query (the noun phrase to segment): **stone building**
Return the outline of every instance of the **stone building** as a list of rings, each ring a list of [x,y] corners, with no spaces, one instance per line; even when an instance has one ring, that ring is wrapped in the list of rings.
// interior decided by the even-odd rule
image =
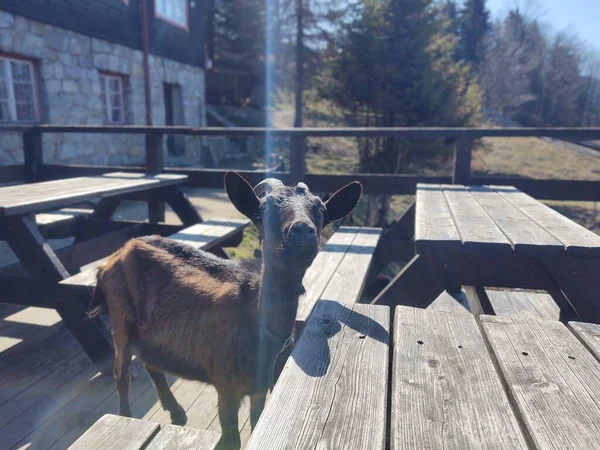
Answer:
[[[144,54],[142,0],[103,0],[68,2],[61,0],[3,0],[0,4],[0,124],[31,123],[70,124],[146,124]],[[202,2],[195,0],[147,0],[150,95],[153,124],[205,126],[205,62],[204,47],[205,15]],[[121,134],[102,135],[80,134],[43,134],[44,162],[51,163],[134,165],[144,162],[144,137]],[[175,165],[200,165],[201,138],[167,138],[165,149],[167,163]],[[0,166],[23,163],[21,133],[0,133]]]

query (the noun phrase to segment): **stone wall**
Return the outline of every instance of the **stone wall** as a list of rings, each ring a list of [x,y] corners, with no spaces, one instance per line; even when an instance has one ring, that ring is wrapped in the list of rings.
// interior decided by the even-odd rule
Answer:
[[[57,124],[103,124],[103,112],[101,98],[100,71],[114,72],[125,76],[125,104],[127,124],[145,124],[145,110],[143,64],[143,53],[133,49],[93,38],[0,11],[0,52],[10,53],[33,59],[36,67],[42,123]],[[144,137],[120,134],[106,135],[71,134],[46,134],[43,138],[44,162],[49,163],[132,165],[144,163]],[[181,84],[185,125],[191,126],[205,126],[204,73],[202,69],[151,55],[149,59],[150,67],[153,123],[157,125],[165,124],[165,112],[163,83]],[[22,139],[20,134],[2,133],[0,137],[0,165],[19,164],[23,162]],[[185,156],[172,159],[178,163],[197,166],[200,162],[201,138],[187,137]],[[167,155],[166,162],[171,162]]]

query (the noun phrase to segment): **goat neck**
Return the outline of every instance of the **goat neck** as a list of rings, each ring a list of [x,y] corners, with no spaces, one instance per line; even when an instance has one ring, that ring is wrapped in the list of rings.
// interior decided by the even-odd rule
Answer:
[[[296,316],[299,296],[304,292],[302,282],[306,269],[285,269],[271,265],[265,264],[262,269],[262,280],[259,301],[259,316],[261,319],[262,326],[266,328],[269,333],[278,337],[283,343],[290,335],[293,328]]]

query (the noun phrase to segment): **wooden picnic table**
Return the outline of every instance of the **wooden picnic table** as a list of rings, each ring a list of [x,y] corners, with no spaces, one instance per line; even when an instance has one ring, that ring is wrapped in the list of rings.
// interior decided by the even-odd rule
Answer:
[[[461,286],[519,288],[545,290],[559,303],[569,303],[581,317],[590,322],[600,322],[600,303],[597,298],[600,291],[600,237],[526,194],[511,186],[474,186],[418,184],[416,199],[415,234],[416,255],[375,300],[376,304],[427,306],[445,290]]]
[[[102,175],[66,179],[0,188],[0,239],[5,240],[19,259],[19,263],[0,271],[0,293],[2,302],[54,308],[91,358],[97,363],[112,351],[108,339],[108,332],[100,319],[87,319],[87,305],[77,301],[68,301],[57,295],[58,283],[78,272],[81,267],[111,253],[131,237],[146,234],[167,234],[177,231],[182,227],[159,224],[136,223],[110,220],[121,201],[127,199],[145,200],[158,199],[167,202],[185,225],[201,222],[201,217],[178,186],[186,181],[187,176],[170,174],[152,175],[116,172]],[[71,230],[75,236],[75,244],[55,252],[46,240],[34,218],[35,214],[71,206],[96,199],[94,211],[88,218],[76,222]]]

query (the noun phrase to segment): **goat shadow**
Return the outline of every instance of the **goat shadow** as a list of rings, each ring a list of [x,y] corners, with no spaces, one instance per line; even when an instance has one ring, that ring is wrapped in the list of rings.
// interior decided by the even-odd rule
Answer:
[[[341,353],[335,358],[344,360],[346,352],[350,347],[351,339],[360,339],[365,344],[369,338],[387,345],[381,349],[388,352],[389,333],[380,323],[356,310],[369,308],[369,305],[357,304],[358,308],[351,309],[335,301],[324,299],[317,302],[309,319],[306,323],[302,336],[291,353],[291,357],[295,363],[307,375],[313,377],[322,377],[328,372],[331,362],[332,353]],[[332,339],[339,332],[346,333],[342,338]]]

